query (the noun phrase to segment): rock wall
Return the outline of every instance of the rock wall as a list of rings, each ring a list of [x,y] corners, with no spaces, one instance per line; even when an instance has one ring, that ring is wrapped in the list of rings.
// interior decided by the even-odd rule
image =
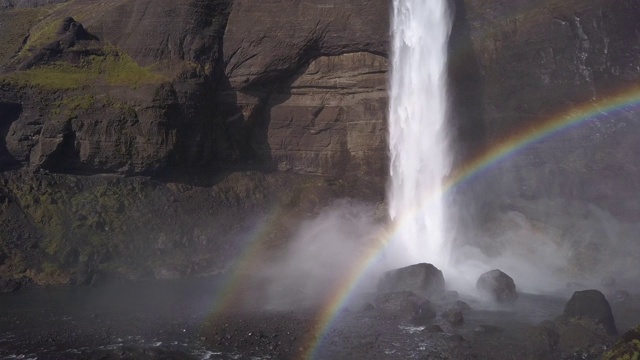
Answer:
[[[3,124],[3,166],[29,166],[64,172],[151,174],[182,168],[254,167],[339,176],[351,173],[385,177],[386,151],[385,98],[389,20],[388,3],[376,1],[319,1],[258,2],[253,0],[156,2],[148,0],[121,0],[107,3],[85,0],[49,6],[12,8],[2,10],[13,30],[24,26],[24,44],[4,61],[0,101],[7,110]],[[637,1],[628,0],[616,2],[554,1],[533,5],[523,1],[504,3],[500,1],[456,0],[450,54],[453,124],[462,162],[484,146],[491,146],[518,129],[532,127],[560,111],[605,98],[638,81]],[[595,144],[586,154],[575,146],[563,146],[570,156],[549,160],[580,172],[581,163],[596,164],[601,171],[593,177],[621,178],[619,169],[636,174],[636,168],[622,163],[635,148],[634,114],[614,121],[595,138],[590,130],[568,142],[575,144],[589,141]],[[68,15],[84,27],[89,37],[81,38],[58,29]],[[614,163],[597,159],[603,151],[614,155]],[[635,182],[616,184],[630,190]],[[69,80],[55,83],[56,76]]]
[[[18,118],[3,120],[7,134],[4,138],[7,150],[19,165],[61,172],[151,174],[170,168],[187,168],[210,162],[215,158],[223,158],[226,154],[214,152],[213,133],[219,131],[213,118],[216,81],[222,73],[221,44],[230,5],[228,1],[188,1],[174,2],[128,1],[102,2],[89,0],[69,2],[54,6],[5,10],[3,23],[10,29],[24,26],[23,43],[2,65],[4,73],[0,78],[0,104],[20,104],[22,110]],[[70,18],[74,28],[63,28],[63,23]],[[8,44],[2,48],[13,49]]]
[[[253,159],[282,171],[340,176],[350,173],[373,175],[383,178],[386,171],[386,94],[385,83],[388,64],[385,58],[371,53],[358,52],[334,56],[322,56],[312,61],[295,75],[287,86],[271,89],[261,97],[234,91],[235,104],[240,113],[231,115],[231,119],[247,123],[246,141]]]
[[[461,230],[460,241],[474,243],[493,256],[523,254],[523,263],[535,258],[536,266],[548,260],[546,255],[536,255],[536,248],[557,250],[555,259],[565,266],[565,275],[576,276],[588,282],[608,274],[620,279],[632,279],[635,259],[640,255],[637,239],[637,222],[640,218],[640,203],[637,195],[640,188],[640,170],[635,159],[639,149],[640,130],[637,85],[640,80],[640,42],[638,38],[640,1],[472,1],[457,2],[460,21],[457,34],[458,44],[452,47],[451,59],[455,63],[475,63],[475,68],[470,66],[453,67],[458,109],[461,115],[460,138],[468,147],[466,156],[472,157],[484,148],[502,151],[501,160],[494,159],[459,190],[462,205],[457,210],[463,224],[470,222],[469,232]],[[504,140],[515,134],[526,134],[515,144],[504,148]],[[553,132],[544,131],[542,125],[550,121],[558,127]],[[588,114],[583,111],[588,106],[596,106]],[[478,133],[477,142],[469,142]],[[470,83],[460,78],[476,79]],[[511,217],[519,221],[503,221]]]
[[[242,248],[238,233],[277,207],[278,225],[260,241],[279,244],[304,214],[311,214],[334,198],[347,196],[378,201],[383,199],[386,169],[386,54],[388,23],[386,4],[374,1],[292,2],[220,1],[82,0],[57,4],[11,1],[0,14],[0,29],[12,35],[0,40],[0,48],[7,49],[0,58],[0,169],[2,176],[0,219],[2,230],[0,276],[27,279],[40,283],[65,282],[90,283],[96,273],[130,278],[190,275],[225,267],[221,259]],[[234,170],[278,170],[270,175],[258,172],[224,175]],[[151,176],[158,180],[124,178],[120,175]],[[240,243],[228,244],[225,239],[237,239]]]
[[[600,112],[581,121],[576,114],[576,125],[542,139],[513,155],[486,179],[481,198],[519,198],[531,199],[552,198],[585,201],[627,220],[640,219],[640,207],[634,196],[640,184],[640,170],[634,159],[638,149],[640,111],[632,105],[621,111],[611,107],[612,99],[624,93],[631,103],[636,97],[634,88],[640,80],[640,42],[637,36],[640,26],[635,20],[640,13],[640,2],[631,0],[620,1],[548,1],[534,5],[525,1],[506,2],[498,1],[466,1],[458,4],[466,19],[471,49],[451,53],[452,58],[472,54],[477,64],[478,81],[472,90],[480,100],[481,118],[472,118],[481,132],[485,146],[491,147],[517,131],[540,135],[536,128],[549,119],[557,119],[557,114],[572,109],[581,109],[586,104],[602,104]]]
[[[5,273],[24,277],[28,269],[41,269],[44,258],[65,272],[79,265],[70,249],[83,250],[86,239],[100,239],[90,252],[105,254],[104,227],[85,227],[76,217],[84,192],[107,185],[126,198],[136,199],[127,181],[100,180],[102,176],[151,176],[157,180],[139,183],[145,196],[168,196],[169,190],[155,191],[177,183],[201,189],[215,189],[222,173],[251,170],[250,180],[242,181],[247,196],[234,198],[229,206],[205,207],[217,215],[243,208],[268,191],[260,187],[266,172],[295,178],[299,185],[316,176],[324,178],[311,195],[383,198],[387,174],[386,128],[389,25],[389,2],[374,0],[317,0],[299,1],[217,0],[3,1],[0,6],[0,74],[0,170],[3,174],[1,223],[9,225],[0,243],[8,244],[0,254],[5,265],[34,249],[38,254],[27,268],[7,265]],[[521,129],[530,129],[566,109],[604,100],[640,81],[639,1],[560,1],[452,0],[453,22],[449,61],[452,129],[459,164]],[[519,200],[563,199],[591,204],[624,220],[640,219],[640,202],[636,201],[640,170],[635,161],[640,133],[637,109],[629,106],[532,145],[471,186],[473,206],[488,213]],[[137,231],[136,250],[114,247],[99,265],[107,268],[126,253],[148,254],[164,232],[172,246],[199,249],[194,238],[224,236],[217,232],[195,235],[183,231],[172,235],[154,228]],[[41,180],[53,175],[62,198],[38,195]],[[141,214],[126,211],[109,218],[91,217],[118,227]],[[56,250],[45,245],[60,237],[60,225],[69,240]],[[158,221],[170,224],[175,214],[158,210]],[[176,207],[186,221],[199,210]],[[55,212],[67,214],[60,223],[46,217]],[[150,210],[172,206],[145,200]],[[229,188],[214,195],[227,199]],[[194,220],[209,221],[209,216],[194,216]],[[335,186],[341,191],[317,191]],[[79,225],[81,235],[70,235]],[[82,183],[81,190],[67,184]],[[34,193],[21,187],[33,185]],[[290,186],[274,180],[274,186]]]
[[[155,174],[173,169],[243,167],[286,169],[302,173],[337,175],[366,173],[384,178],[385,97],[388,18],[385,4],[371,1],[337,2],[300,2],[208,1],[186,0],[178,2],[141,0],[124,0],[107,3],[88,0],[51,6],[28,19],[36,24],[25,28],[25,43],[3,65],[1,104],[20,104],[22,110],[18,118],[4,120],[6,150],[17,164],[60,172]],[[290,133],[276,132],[290,110],[297,120]],[[83,30],[84,37],[59,27],[68,16]],[[326,108],[318,123],[335,123],[333,131],[321,124],[314,125],[313,114]],[[5,14],[17,13],[18,9],[8,9]],[[286,135],[289,139],[283,142],[276,139]],[[310,95],[301,102],[306,90]]]
[[[388,65],[385,58],[388,42],[388,3],[377,1],[296,1],[286,2],[262,1],[234,1],[224,39],[225,73],[228,84],[222,95],[222,106],[228,108],[223,117],[242,131],[241,142],[248,145],[244,157],[276,169],[336,176],[348,174],[363,174],[384,179],[386,159],[386,76]]]

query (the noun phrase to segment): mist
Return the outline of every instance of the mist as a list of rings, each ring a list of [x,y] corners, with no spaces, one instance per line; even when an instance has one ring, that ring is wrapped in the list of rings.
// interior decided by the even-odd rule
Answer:
[[[475,282],[481,274],[492,269],[499,269],[510,275],[515,281],[519,291],[530,293],[546,293],[553,292],[564,287],[569,280],[567,273],[569,250],[560,244],[560,234],[556,229],[531,223],[523,214],[515,211],[510,211],[499,215],[498,219],[491,224],[487,224],[485,229],[475,229],[466,233],[461,245],[453,251],[452,260],[446,270],[448,283],[451,288],[466,293],[475,293]]]
[[[320,304],[335,292],[337,287],[346,280],[364,259],[364,255],[373,248],[380,248],[380,243],[378,237],[383,225],[376,213],[380,210],[376,206],[342,200],[325,209],[314,218],[301,224],[284,251],[273,261],[266,265],[258,276],[264,290],[260,295],[265,310],[282,310]],[[374,285],[364,280],[359,289],[369,289]]]
[[[613,278],[618,283],[634,284],[640,275],[640,270],[633,264],[640,252],[640,247],[636,239],[640,229],[637,224],[623,221],[593,203],[559,198],[517,199],[510,198],[501,205],[494,204],[487,207],[492,210],[472,220],[468,219],[457,224],[459,231],[455,236],[451,263],[445,271],[445,276],[449,285],[460,291],[474,293],[475,282],[480,274],[491,269],[500,269],[513,277],[519,291],[536,294],[567,292],[579,289],[596,288],[606,292],[615,290],[615,284],[606,284],[606,280]],[[465,211],[457,207],[458,218],[465,218],[459,213]]]

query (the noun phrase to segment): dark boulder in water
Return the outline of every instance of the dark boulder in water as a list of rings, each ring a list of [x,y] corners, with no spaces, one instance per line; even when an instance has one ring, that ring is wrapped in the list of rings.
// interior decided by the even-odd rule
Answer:
[[[477,281],[476,286],[477,290],[483,295],[488,297],[498,302],[511,302],[516,300],[518,296],[516,290],[516,284],[510,276],[498,269],[494,269],[481,275]]]
[[[405,291],[410,291],[422,296],[430,297],[437,296],[444,294],[445,288],[445,282],[442,272],[433,265],[425,263],[421,263],[385,272],[378,283],[378,292],[383,293]]]
[[[565,306],[563,316],[568,319],[578,319],[589,320],[604,327],[608,334],[615,335],[617,332],[614,319],[610,305],[605,296],[599,290],[585,290],[583,291],[576,291]]]
[[[456,301],[452,303],[450,308],[456,310],[463,311],[470,310],[471,308],[471,306],[467,303],[463,301],[459,300]]]
[[[410,291],[402,291],[398,292],[392,292],[380,294],[376,297],[376,308],[383,312],[400,318],[401,321],[409,322],[414,325],[425,325],[435,318],[436,314],[435,308],[429,300]]]
[[[615,333],[615,326],[609,305],[603,294],[596,290],[576,291],[565,307],[564,313],[553,321],[546,321],[539,325],[531,328],[529,335],[528,352],[536,359],[545,359],[556,358],[560,359],[571,358],[600,359],[606,350],[610,348],[613,342]]]

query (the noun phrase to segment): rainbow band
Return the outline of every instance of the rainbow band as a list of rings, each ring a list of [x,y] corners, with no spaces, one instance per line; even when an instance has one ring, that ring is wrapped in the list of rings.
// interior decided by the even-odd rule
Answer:
[[[571,109],[560,112],[544,121],[538,122],[536,126],[522,129],[512,134],[455,170],[444,182],[441,189],[430,189],[423,198],[423,203],[429,200],[436,191],[449,192],[492,166],[534,143],[542,139],[572,128],[588,121],[610,116],[617,112],[626,110],[640,106],[640,85],[635,85],[599,101],[591,101]],[[336,288],[319,313],[316,323],[309,335],[307,345],[303,350],[300,358],[310,360],[314,359],[322,341],[339,311],[349,299],[351,294],[365,272],[379,257],[404,223],[415,217],[420,212],[421,207],[406,210],[404,214],[382,231],[376,238],[380,240],[380,244],[366,251],[350,272]]]
[[[261,241],[271,232],[278,221],[281,221],[284,207],[278,204],[269,211],[269,215],[262,219],[253,227],[251,232],[243,237],[244,244],[241,246],[244,250],[233,263],[226,272],[228,274],[218,287],[217,292],[216,300],[211,311],[210,318],[215,319],[219,314],[237,304],[239,300],[238,298],[238,287],[246,278],[247,274],[251,274],[255,261],[263,251]]]
[[[542,122],[537,122],[534,127],[524,128],[512,134],[472,159],[452,173],[443,186],[443,191],[448,191],[488,168],[536,142],[589,121],[594,121],[604,117],[608,117],[618,112],[631,109],[640,105],[640,86],[636,85],[598,101],[592,101],[559,113]]]

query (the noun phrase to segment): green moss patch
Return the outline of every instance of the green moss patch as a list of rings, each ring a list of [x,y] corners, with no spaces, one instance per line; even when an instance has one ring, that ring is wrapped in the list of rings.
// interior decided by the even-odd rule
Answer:
[[[89,109],[93,107],[96,101],[95,95],[80,95],[78,96],[72,96],[66,97],[62,100],[53,104],[57,107],[65,107],[71,111],[84,111]]]
[[[640,325],[636,329],[632,330],[625,334],[621,340],[608,352],[603,356],[602,360],[640,360]]]
[[[107,49],[107,56],[91,56],[84,59],[78,64],[72,64],[64,62],[58,62],[22,71],[17,71],[0,77],[10,82],[54,90],[59,89],[64,90],[80,88],[100,83],[110,85],[134,87],[138,85],[160,83],[167,80],[163,75],[156,73],[149,67],[143,67],[136,63],[130,56],[114,49]]]

